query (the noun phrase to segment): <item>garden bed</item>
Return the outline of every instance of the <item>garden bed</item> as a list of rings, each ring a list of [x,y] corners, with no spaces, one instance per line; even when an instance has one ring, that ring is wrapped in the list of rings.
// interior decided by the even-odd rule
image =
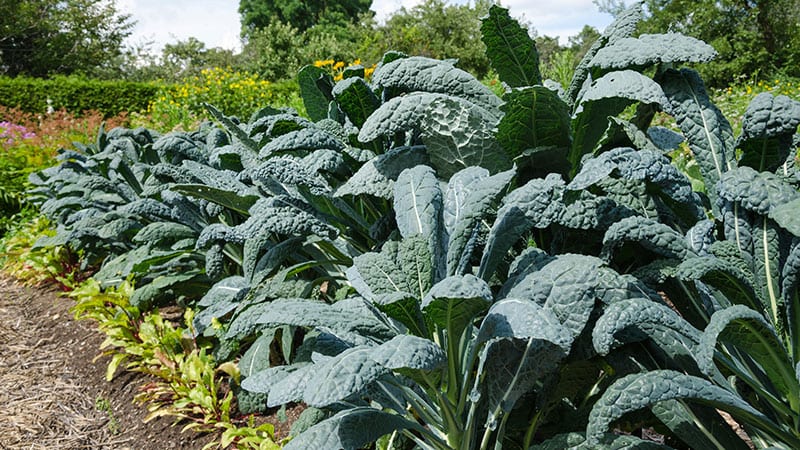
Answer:
[[[0,279],[0,394],[0,434],[3,438],[2,449],[47,449],[54,450],[79,449],[200,449],[213,438],[191,432],[181,433],[181,426],[172,426],[172,419],[163,418],[144,423],[146,409],[131,402],[139,387],[147,381],[145,376],[133,373],[120,373],[110,383],[105,380],[107,357],[94,361],[103,338],[91,322],[73,320],[69,310],[74,300],[62,297],[52,288],[28,288],[8,279]]]

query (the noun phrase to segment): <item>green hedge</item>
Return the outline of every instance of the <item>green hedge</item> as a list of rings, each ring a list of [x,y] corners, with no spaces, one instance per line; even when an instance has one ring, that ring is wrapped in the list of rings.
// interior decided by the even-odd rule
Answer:
[[[122,112],[145,111],[150,103],[154,100],[162,85],[155,83],[148,83],[121,81],[90,80],[76,77],[60,77],[45,79],[18,77],[14,78],[0,77],[0,105],[18,108],[24,111],[34,113],[44,113],[47,109],[47,98],[51,99],[53,108],[57,110],[63,108],[76,115],[88,110],[100,111],[107,118]]]

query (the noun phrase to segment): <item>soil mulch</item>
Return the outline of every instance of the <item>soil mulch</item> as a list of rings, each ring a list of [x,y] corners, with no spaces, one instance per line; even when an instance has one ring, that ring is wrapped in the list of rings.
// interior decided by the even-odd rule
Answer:
[[[38,449],[59,450],[96,449],[131,450],[200,449],[215,437],[187,431],[181,434],[181,425],[173,426],[171,418],[160,418],[144,423],[147,412],[143,406],[132,403],[133,397],[149,378],[140,374],[119,372],[112,382],[105,381],[107,358],[96,359],[103,338],[91,321],[75,321],[69,311],[74,302],[68,298],[62,297],[52,288],[30,288],[8,279],[0,278],[0,450],[31,450]]]

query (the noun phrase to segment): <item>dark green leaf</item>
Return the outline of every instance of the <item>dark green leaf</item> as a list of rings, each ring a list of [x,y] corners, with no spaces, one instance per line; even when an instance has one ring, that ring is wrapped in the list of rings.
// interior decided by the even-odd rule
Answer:
[[[334,84],[332,78],[328,72],[323,69],[311,65],[307,65],[298,72],[297,78],[300,89],[301,96],[308,116],[314,121],[318,121],[327,118],[328,106],[333,97],[331,92]]]
[[[571,143],[570,118],[568,107],[553,90],[540,86],[512,91],[504,96],[505,103],[501,108],[505,114],[498,125],[497,139],[510,156],[517,157],[529,149],[552,147],[563,149],[563,157],[566,161],[566,153]],[[553,167],[555,162],[542,159],[535,159],[531,163],[535,168],[544,167]]]
[[[488,16],[482,19],[481,32],[483,41],[486,46],[486,53],[489,58],[492,68],[497,72],[500,79],[511,87],[531,86],[541,84],[541,76],[539,70],[539,56],[535,43],[530,37],[526,28],[521,27],[518,22],[510,17],[507,9],[492,4]]]

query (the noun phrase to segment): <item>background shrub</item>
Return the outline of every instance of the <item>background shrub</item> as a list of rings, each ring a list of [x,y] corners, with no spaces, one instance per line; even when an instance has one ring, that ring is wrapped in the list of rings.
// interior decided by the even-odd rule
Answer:
[[[179,126],[184,129],[189,129],[208,116],[203,105],[208,102],[226,113],[246,120],[255,111],[267,105],[278,107],[289,106],[302,111],[302,103],[300,99],[297,84],[294,80],[275,82],[266,81],[257,74],[225,68],[203,69],[199,75],[187,78],[183,83],[163,85],[154,99],[147,108],[147,116],[138,116],[148,126],[161,130],[169,130]]]
[[[99,112],[105,119],[124,112],[145,111],[160,89],[160,84],[122,81],[91,80],[75,76],[60,76],[49,79],[43,79],[23,77],[0,77],[0,105],[18,109],[24,112],[40,114],[47,112],[49,99],[54,110],[64,109],[72,114],[80,114],[89,110]]]

